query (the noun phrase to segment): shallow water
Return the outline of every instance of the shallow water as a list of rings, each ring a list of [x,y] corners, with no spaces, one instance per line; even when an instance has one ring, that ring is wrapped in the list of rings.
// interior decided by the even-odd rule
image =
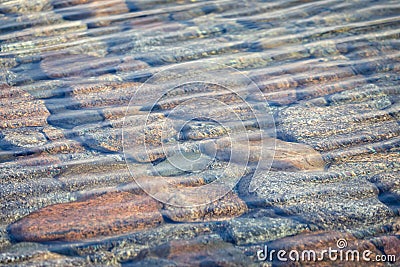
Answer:
[[[257,252],[266,245],[274,249],[338,249],[370,250],[372,257],[387,257],[382,266],[396,266],[393,255],[400,257],[400,171],[400,81],[400,4],[396,1],[212,1],[50,0],[12,1],[0,0],[0,208],[0,265],[54,266],[58,265],[215,266],[289,265],[275,257],[266,261],[257,259]],[[367,262],[333,261],[326,256],[319,264],[326,266],[367,264]],[[338,239],[347,242],[347,247],[339,247]]]

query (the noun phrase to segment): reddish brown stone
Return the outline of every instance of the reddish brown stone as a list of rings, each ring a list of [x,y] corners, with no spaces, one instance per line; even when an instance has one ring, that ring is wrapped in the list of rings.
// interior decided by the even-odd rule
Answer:
[[[33,213],[10,225],[9,232],[16,240],[40,242],[60,240],[69,241],[87,239],[103,236],[115,235],[155,227],[163,221],[162,217],[158,210],[158,204],[152,199],[145,195],[135,195],[125,192],[106,194],[80,202],[76,202],[52,205]]]
[[[321,171],[324,171],[325,163],[322,158],[321,154],[308,145],[299,143],[289,142],[282,141],[277,139],[276,144],[274,158],[272,166],[272,169],[281,170]]]
[[[0,128],[16,128],[30,126],[42,126],[47,124],[47,118],[50,114],[44,104],[43,100],[36,100],[28,93],[16,87],[3,86],[3,87],[0,91]]]

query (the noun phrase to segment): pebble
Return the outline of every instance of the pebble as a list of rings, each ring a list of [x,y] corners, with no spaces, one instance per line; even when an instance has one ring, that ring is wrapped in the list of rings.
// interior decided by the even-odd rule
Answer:
[[[380,191],[385,192],[390,192],[394,194],[398,194],[400,191],[400,182],[398,179],[400,173],[393,170],[392,172],[387,172],[374,175],[368,179],[370,180],[370,181],[376,184]]]
[[[79,45],[73,43],[84,34],[88,27],[80,21],[75,21],[71,22],[63,20],[61,16],[52,12],[45,12],[43,13],[35,13],[27,15],[21,15],[13,18],[9,23],[16,25],[18,30],[7,34],[3,37],[7,40],[0,45],[0,49],[4,52],[15,57],[19,63],[27,63],[38,62],[46,55],[52,55],[62,53],[66,51],[77,53],[83,50],[91,54],[104,54],[104,44],[97,42],[92,39],[87,39],[86,43],[79,42]],[[45,26],[51,25],[51,28]]]
[[[400,103],[396,103],[386,109],[385,110],[392,116],[396,119],[399,124],[400,124]]]
[[[125,118],[125,122],[123,130],[124,132],[124,140],[130,140],[124,144],[124,153],[138,162],[149,162],[164,158],[170,154],[169,147],[176,145],[177,131],[175,127],[175,122],[168,118],[161,116],[160,117],[156,115],[153,120],[153,117],[138,118],[137,124],[135,118],[137,117],[133,116],[133,120],[129,117]],[[138,122],[142,120],[142,124]]]
[[[72,131],[76,137],[80,138],[80,141],[85,145],[89,146],[90,148],[105,152],[122,152],[122,133],[121,129],[115,129],[107,125],[101,124],[87,124],[82,126],[78,126],[72,129]]]
[[[32,156],[18,158],[18,161],[0,163],[1,171],[0,176],[3,182],[11,182],[16,181],[20,182],[32,179],[51,178],[55,175],[60,173],[61,167],[59,164],[59,160],[44,154],[34,155],[34,159],[33,164],[28,163],[32,161]]]
[[[72,130],[76,136],[82,139],[83,143],[95,149],[102,151],[124,152],[130,160],[138,162],[151,162],[156,160],[165,158],[170,153],[167,148],[170,146],[176,146],[176,139],[177,133],[174,122],[161,114],[147,117],[146,115],[133,115],[122,119],[99,124],[89,124],[76,127]],[[130,140],[125,143],[124,151],[123,146],[122,130],[124,136],[124,140]],[[122,128],[125,118],[125,122],[123,129]],[[163,150],[163,145],[166,150]]]
[[[61,109],[60,110],[48,117],[48,123],[54,126],[63,128],[67,129],[71,129],[75,127],[84,125],[92,123],[101,122],[104,120],[100,113],[96,110],[86,109],[75,110],[65,109],[62,110],[62,107],[57,107]]]
[[[263,94],[249,95],[248,100],[262,101],[260,102],[266,101],[266,100],[272,104],[287,105],[293,103],[297,100],[296,89],[298,85],[296,81],[291,77],[293,75],[282,74],[283,70],[279,69],[276,71],[272,71],[269,69],[260,69],[250,73],[249,76],[256,84]]]
[[[360,176],[372,176],[376,174],[385,173],[389,173],[393,172],[400,171],[400,155],[397,146],[390,152],[391,143],[387,144],[383,143],[376,147],[365,147],[361,149],[361,153],[357,153],[358,151],[353,152],[345,153],[349,151],[340,152],[337,157],[330,156],[328,157],[339,158],[339,160],[337,160],[329,166],[329,171],[340,172],[348,172],[353,173]],[[382,151],[382,149],[387,149],[390,151],[386,152]]]
[[[41,80],[22,86],[21,85],[21,89],[27,92],[32,95],[35,99],[45,99],[61,95],[62,94],[66,91],[67,91],[67,84],[65,81],[59,80]]]
[[[15,240],[40,242],[51,241],[68,241],[88,239],[103,236],[114,235],[156,227],[163,222],[162,217],[158,210],[158,204],[152,199],[146,196],[140,195],[135,195],[125,192],[117,193],[112,193],[106,194],[83,201],[60,204],[45,207],[36,212],[32,213],[9,226],[9,233]]]

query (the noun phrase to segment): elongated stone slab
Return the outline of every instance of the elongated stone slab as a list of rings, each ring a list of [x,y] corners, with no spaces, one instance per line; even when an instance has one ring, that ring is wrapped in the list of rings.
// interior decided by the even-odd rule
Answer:
[[[113,2],[105,1],[86,0],[72,1],[63,1],[53,0],[52,3],[55,8],[55,11],[63,15],[64,19],[74,20],[78,20],[82,19],[93,18],[93,22],[89,23],[92,26],[106,26],[110,24],[112,15],[122,14],[128,12],[129,10],[124,0],[112,1]]]
[[[74,257],[62,255],[52,252],[50,252],[47,246],[36,243],[25,242],[21,242],[13,245],[3,251],[0,255],[0,264],[4,266],[35,266],[39,265],[52,266],[93,266],[87,260],[80,257]]]
[[[113,157],[110,156],[106,157],[98,157],[94,160],[90,161],[80,162],[66,167],[62,173],[55,178],[62,183],[64,189],[71,192],[83,190],[90,190],[110,186],[115,186],[123,183],[132,182],[133,178],[129,172],[125,162],[116,161]]]
[[[25,217],[17,222],[10,225],[9,232],[14,239],[21,241],[32,241],[39,242],[61,240],[67,241],[87,239],[96,237],[120,234],[155,227],[162,223],[163,219],[159,212],[157,203],[152,199],[146,196],[140,195],[134,195],[126,192],[106,194],[84,201],[61,204],[46,207]]]
[[[245,180],[240,185],[240,192],[247,196],[246,200],[253,202],[255,205],[266,206],[274,206],[279,208],[288,215],[294,216],[298,216],[304,220],[326,229],[345,229],[353,227],[358,227],[366,225],[372,225],[386,218],[394,217],[394,213],[390,208],[382,203],[378,198],[378,189],[364,178],[351,176],[350,174],[343,173],[343,174],[328,172],[271,172],[267,173],[262,173],[252,178],[258,183],[258,189],[253,193],[248,193],[248,185]]]
[[[291,142],[286,142],[278,139],[266,138],[247,141],[231,141],[227,138],[220,138],[213,142],[213,141],[206,143],[202,146],[205,153],[212,156],[216,153],[217,158],[222,160],[243,161],[242,157],[249,151],[249,162],[252,163],[262,162],[259,166],[261,168],[267,168],[271,167],[275,170],[296,171],[319,171],[317,170],[323,171],[325,164],[320,153],[316,151],[310,146],[303,144]],[[241,159],[236,159],[230,156],[233,154],[240,155]],[[265,164],[263,166],[264,160],[268,164],[272,159],[273,157],[272,166]]]
[[[315,150],[324,151],[386,140],[400,135],[400,129],[398,123],[387,112],[378,110],[365,103],[358,104],[349,104],[337,106],[321,107],[305,107],[300,105],[287,108],[280,112],[279,116],[281,124],[278,128],[278,133],[284,140],[293,140],[311,145]]]

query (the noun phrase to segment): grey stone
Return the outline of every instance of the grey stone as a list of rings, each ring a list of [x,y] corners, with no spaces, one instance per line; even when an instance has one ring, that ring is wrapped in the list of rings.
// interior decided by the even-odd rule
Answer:
[[[32,0],[34,1],[27,0],[23,0],[21,1],[9,1],[5,3],[3,3],[1,8],[0,10],[5,13],[12,13],[23,14],[36,13],[48,11],[52,10],[53,8],[50,0]]]
[[[23,243],[18,243],[8,248],[2,253],[0,255],[0,263],[3,266],[46,266],[94,266],[85,259],[78,257],[69,256],[61,255],[56,253],[50,252],[48,246],[35,243],[21,242]]]
[[[361,176],[370,176],[381,173],[400,172],[400,147],[399,149],[400,142],[400,138],[394,138],[384,142],[380,142],[372,145],[364,146],[359,146],[352,149],[340,151],[333,153],[329,153],[329,157],[336,158],[338,159],[329,166],[329,170],[335,172],[346,172]]]
[[[285,218],[275,218],[262,217],[258,218],[236,218],[223,223],[229,236],[236,245],[247,245],[260,243],[264,243],[284,237],[298,234],[304,231],[310,230],[310,226],[306,224],[298,222],[294,220]]]
[[[366,102],[358,104],[349,104],[337,106],[321,107],[306,107],[299,105],[290,107],[280,112],[280,123],[278,127],[278,135],[287,140],[293,140],[308,144],[320,151],[324,151],[371,143],[382,141],[398,136],[400,132],[399,124],[388,113],[369,106]]]
[[[249,193],[248,188],[248,182],[241,182],[239,190],[248,197],[248,201],[254,201],[254,204],[262,207],[271,206],[279,208],[288,215],[293,216],[297,216],[303,220],[307,221],[325,229],[347,229],[353,227],[359,227],[372,225],[386,218],[392,217],[394,214],[391,209],[378,200],[378,189],[364,178],[352,176],[346,173],[320,172],[307,173],[297,172],[270,172],[268,173],[262,173],[252,178],[259,186],[257,190],[253,193]]]
[[[59,80],[37,80],[33,83],[21,86],[22,90],[23,90],[31,94],[33,97],[41,99],[51,98],[52,97],[61,95],[67,91],[67,84],[65,81]]]
[[[0,164],[1,171],[0,178],[4,184],[9,182],[10,183],[21,182],[45,178],[52,178],[56,175],[60,173],[62,166],[52,164],[39,167],[35,166],[24,166],[17,162],[6,162]]]

